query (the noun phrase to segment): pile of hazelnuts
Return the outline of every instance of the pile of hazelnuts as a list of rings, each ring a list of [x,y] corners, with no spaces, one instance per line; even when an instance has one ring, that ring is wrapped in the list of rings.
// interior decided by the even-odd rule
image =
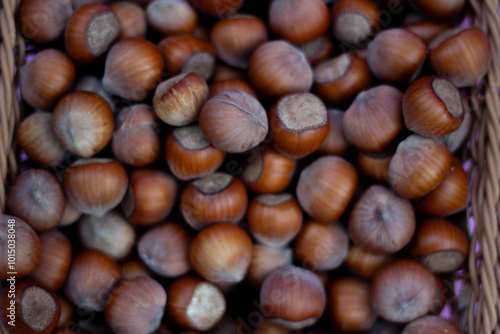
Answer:
[[[478,27],[459,27],[467,10],[465,0],[334,0],[160,0],[101,3],[77,0],[23,0],[18,11],[18,27],[35,52],[20,70],[20,91],[26,112],[16,132],[16,142],[26,158],[16,180],[8,185],[6,214],[0,216],[0,261],[2,333],[114,333],[125,334],[174,333],[406,333],[461,333],[455,322],[440,316],[446,303],[454,300],[452,273],[464,268],[469,251],[468,237],[458,218],[467,206],[470,181],[457,155],[470,134],[471,116],[464,88],[476,85],[486,73],[491,58],[489,37]],[[9,245],[8,228],[15,228],[15,270],[9,270]],[[13,299],[16,307],[16,326],[11,326],[7,309]],[[15,284],[15,298],[8,297]]]

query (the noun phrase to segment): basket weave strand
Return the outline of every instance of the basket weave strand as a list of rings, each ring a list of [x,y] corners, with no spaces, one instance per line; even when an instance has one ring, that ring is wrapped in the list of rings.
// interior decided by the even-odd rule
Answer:
[[[15,10],[18,6],[21,0],[1,0],[0,19],[0,117],[0,172],[2,179],[0,186],[0,210],[3,214],[5,206],[5,182],[8,177],[13,178],[17,171],[17,158],[13,141],[15,130],[20,118],[20,110],[16,88],[17,86],[16,69],[20,67],[24,59],[24,43],[21,37],[16,33],[15,14]]]
[[[481,334],[500,333],[500,301],[499,297],[500,281],[500,266],[499,262],[500,244],[499,226],[500,202],[500,73],[500,19],[499,14],[500,0],[470,0],[474,24],[487,32],[490,37],[492,49],[492,64],[482,84],[470,90],[470,102],[473,111],[474,121],[470,144],[470,154],[474,167],[471,172],[470,216],[475,222],[471,235],[471,246],[468,265],[468,280],[465,285],[472,287],[470,293],[465,289],[466,306],[458,321],[464,324],[464,332],[472,334]],[[16,90],[18,70],[25,58],[24,41],[16,31],[15,11],[21,0],[0,0],[0,135],[0,172],[2,179],[0,183],[0,213],[5,211],[5,182],[14,178],[17,172],[18,164],[14,140],[15,130],[20,118],[20,108]]]

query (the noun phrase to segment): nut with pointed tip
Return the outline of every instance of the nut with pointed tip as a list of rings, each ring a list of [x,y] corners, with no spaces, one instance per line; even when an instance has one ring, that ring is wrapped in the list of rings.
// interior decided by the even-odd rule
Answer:
[[[372,279],[370,287],[370,303],[374,311],[381,316],[389,321],[401,323],[408,322],[413,320],[428,313],[434,305],[435,299],[437,292],[437,285],[434,275],[422,265],[413,260],[404,259],[406,260],[398,260],[383,267],[376,272]]]
[[[291,194],[284,193],[282,194],[269,194],[256,197],[249,205],[247,212],[247,224],[251,234],[257,241],[265,245],[276,247],[283,247],[295,238],[302,226],[303,217],[302,212],[298,203]]]
[[[115,260],[124,258],[129,255],[134,245],[136,238],[136,234],[135,230],[128,221],[123,218],[117,211],[111,211],[100,217],[88,215],[83,216],[78,223],[78,237],[81,243],[84,248],[100,250]]]
[[[156,89],[153,99],[153,105],[155,113],[161,120],[170,125],[177,126],[182,126],[194,122],[198,117],[199,112],[207,99],[209,91],[208,86],[204,79],[194,73],[183,73],[169,79],[161,83]]]
[[[429,219],[419,224],[410,248],[411,255],[434,273],[445,273],[457,271],[463,264],[467,258],[469,251],[469,244],[467,236],[459,227],[447,220],[441,219]]]
[[[357,332],[369,330],[378,316],[373,311],[370,305],[369,298],[369,288],[368,284],[359,279],[352,277],[345,277],[336,280],[331,283],[329,287],[328,292],[330,299],[330,313],[333,326],[343,332]]]
[[[77,307],[84,310],[101,312],[103,310],[107,297],[120,278],[121,274],[120,268],[115,261],[100,251],[96,250],[85,250],[75,255],[68,273],[66,283],[64,290],[66,297]]]
[[[146,40],[137,38],[128,38],[119,41],[113,45],[106,57],[103,84],[108,91],[123,98],[134,101],[140,101],[146,98],[160,80],[164,67],[164,61],[160,50],[152,43]]]
[[[115,121],[115,129],[112,137],[111,144],[112,151],[116,158],[124,163],[137,167],[144,167],[154,162],[159,156],[161,149],[160,129],[153,110],[150,105],[140,104],[122,109],[116,116]]]
[[[20,71],[19,84],[22,98],[30,105],[35,108],[48,111],[52,109],[57,102],[69,91],[75,78],[76,72],[75,66],[71,59],[64,53],[58,50],[52,49],[46,49],[37,53],[33,59],[22,67]]]
[[[12,214],[22,219],[32,227],[37,232],[43,232],[48,231],[56,227],[59,223],[64,213],[66,199],[64,193],[60,184],[53,174],[43,169],[34,168],[26,170],[17,176],[8,193],[7,200],[7,207]]]
[[[172,36],[161,41],[158,46],[165,60],[165,70],[171,75],[175,75],[181,73],[194,73],[207,80],[212,76],[216,60],[216,52],[210,43],[194,36],[185,34],[184,35]]]
[[[329,130],[329,121],[326,108],[323,102],[316,96],[310,93],[296,93],[288,95],[282,97],[273,105],[269,111],[270,132],[272,136],[274,148],[282,154],[295,158],[302,158],[310,154],[316,150],[326,138]]]
[[[229,65],[245,69],[249,58],[253,51],[259,46],[267,41],[268,37],[265,23],[260,18],[250,15],[238,14],[219,21],[214,25],[210,34],[210,38],[219,58]]]
[[[415,213],[410,201],[395,194],[392,190],[380,185],[373,185],[368,188],[354,205],[349,218],[348,228],[350,236],[354,243],[361,247],[374,252],[390,253],[394,253],[400,250],[409,243],[414,233],[416,224]]]
[[[189,261],[189,250],[193,237],[190,231],[182,224],[172,222],[168,222],[156,226],[147,231],[140,239],[137,246],[138,255],[146,265],[150,269],[159,275],[166,277],[177,277],[186,273],[191,269],[191,265]]]
[[[191,244],[189,254],[191,264],[196,272],[205,279],[220,285],[229,285],[242,281],[246,273],[252,257],[252,242],[247,232],[237,225],[230,223],[220,223],[209,227],[202,231],[196,236]]]
[[[164,313],[167,300],[167,295],[163,287],[156,280],[146,277],[140,277],[122,281],[114,288],[106,302],[104,310],[104,316],[108,325],[115,333],[130,334],[152,334],[159,326]]]
[[[305,92],[309,91],[313,82],[313,72],[304,54],[300,51],[285,41],[272,41],[261,45],[251,55],[248,62],[248,69],[247,73],[250,81],[255,89],[264,96],[270,98],[277,98],[287,94]]]
[[[59,300],[53,291],[46,288],[38,282],[27,280],[15,281],[15,298],[10,298],[13,291],[6,288],[2,290],[0,304],[2,308],[2,319],[5,324],[11,324],[9,317],[8,308],[13,306],[15,311],[14,313],[18,318],[14,321],[14,325],[7,325],[11,334],[50,334],[55,327],[60,317],[61,310]]]
[[[366,45],[366,41],[370,38],[379,23],[379,9],[374,3],[368,0],[338,0],[332,7],[333,34],[340,41],[356,47],[361,47]]]
[[[312,218],[322,222],[332,222],[338,219],[344,212],[356,189],[358,181],[358,176],[354,167],[343,158],[335,156],[325,156],[317,159],[308,166],[302,170],[297,186],[296,191],[297,198],[303,210],[307,212]]]
[[[334,269],[340,267],[344,261],[347,255],[349,246],[349,237],[344,227],[337,222],[327,224],[311,221],[304,225],[295,243],[294,252],[295,256],[302,266],[314,271],[325,271]]]
[[[117,16],[111,10],[109,6],[96,2],[81,5],[76,9],[70,18],[66,26],[65,33],[65,45],[67,53],[76,61],[82,63],[89,63],[95,60],[106,52],[114,41],[119,36],[120,30],[120,22]]]
[[[224,314],[226,309],[226,303],[225,298],[222,292],[215,284],[191,276],[187,276],[177,280],[171,285],[167,291],[168,299],[166,309],[166,313],[169,319],[176,325],[183,329],[195,331],[204,332],[212,328],[220,321]]]
[[[295,172],[296,164],[296,160],[286,156],[276,151],[272,148],[266,147],[261,152],[257,152],[254,158],[243,170],[242,177],[248,189],[256,192],[265,194],[281,192],[289,185]]]
[[[214,146],[226,152],[233,153],[240,153],[253,148],[261,143],[265,138],[268,132],[268,121],[266,113],[263,107],[258,100],[243,92],[239,91],[230,91],[221,93],[206,102],[202,108],[199,117],[199,123],[201,131],[207,140]]]
[[[64,234],[57,230],[53,230],[42,234],[39,236],[41,244],[41,256],[39,264],[31,274],[29,278],[35,280],[51,290],[55,291],[61,288],[65,282],[72,258],[72,246],[68,238]]]
[[[318,96],[323,100],[325,104],[335,106],[343,106],[353,101],[359,93],[371,87],[371,74],[366,62],[362,60],[354,54],[350,53],[344,53],[334,58],[321,63],[314,68],[314,89]]]
[[[188,126],[175,128],[167,137],[165,148],[166,161],[172,173],[180,180],[189,180],[204,177],[216,171],[222,164],[225,158],[226,153],[210,144],[203,135],[198,125],[192,125]]]
[[[0,214],[0,227],[6,232],[0,233],[0,245],[1,249],[8,250],[9,240],[8,235],[15,232],[16,258],[15,268],[17,273],[15,278],[19,279],[25,277],[35,270],[40,261],[42,249],[40,239],[36,233],[28,224],[18,217],[2,214]],[[6,251],[0,259],[0,281],[5,281],[11,277],[7,272],[11,272]]]
[[[291,248],[279,248],[258,244],[253,244],[252,258],[247,273],[244,280],[258,290],[259,290],[266,276],[276,269],[292,264],[293,258],[293,253]]]
[[[291,265],[277,269],[267,276],[262,285],[260,292],[260,304],[266,315],[269,319],[279,324],[292,329],[300,329],[313,324],[321,317],[325,309],[326,303],[326,294],[324,286],[316,274],[308,270]]]
[[[247,193],[243,182],[238,178],[228,174],[218,172],[194,181],[190,184],[182,191],[180,199],[180,210],[187,224],[196,230],[200,230],[212,224],[220,222],[231,222],[235,223],[242,219],[246,211],[247,205]]]
[[[413,81],[419,74],[427,55],[427,48],[423,41],[415,34],[407,30],[400,28],[393,28],[380,32],[368,46],[367,63],[370,69],[375,76],[382,81],[389,84],[407,83]]]
[[[121,207],[125,217],[133,224],[143,226],[147,226],[155,224],[165,219],[173,209],[177,195],[178,186],[176,181],[172,176],[161,170],[145,169],[135,169],[130,174],[130,180],[127,192],[121,204]]]
[[[328,9],[323,0],[275,0],[271,2],[269,10],[269,26],[274,35],[281,39],[284,39],[294,44],[303,44],[311,41],[325,34],[328,29],[330,21]]]
[[[380,152],[388,148],[390,144],[394,141],[399,133],[404,129],[404,125],[401,105],[403,98],[403,93],[394,87],[386,85],[381,85],[369,89],[358,94],[356,98],[345,113],[343,127],[345,135],[349,143],[362,150],[370,152]]]
[[[389,182],[394,189],[400,196],[411,199],[424,196],[443,180],[451,167],[451,156],[445,145],[440,141],[429,138],[422,137],[414,134],[400,142],[392,159],[389,165],[388,176]]]
[[[63,147],[70,152],[82,157],[88,158],[103,150],[105,146],[109,143],[113,135],[114,125],[113,111],[107,101],[99,95],[93,92],[77,91],[68,94],[62,98],[56,106],[53,112],[53,128],[56,138]]]
[[[429,43],[429,57],[432,68],[440,75],[444,76],[456,86],[459,87],[474,86],[484,76],[489,67],[491,59],[491,48],[488,36],[479,28],[471,27],[473,28],[457,28],[448,30],[439,35]],[[460,57],[456,57],[459,53]]]
[[[63,181],[64,189],[67,196],[67,200],[78,210],[83,213],[97,216],[101,216],[116,207],[123,199],[127,190],[128,178],[126,171],[122,164],[116,161],[109,159],[103,159],[94,158],[90,159],[80,159],[71,164],[69,168],[64,172]]]

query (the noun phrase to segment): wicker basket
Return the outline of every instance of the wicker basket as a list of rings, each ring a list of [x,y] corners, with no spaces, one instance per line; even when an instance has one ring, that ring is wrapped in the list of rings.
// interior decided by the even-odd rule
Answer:
[[[500,28],[500,0],[470,0],[470,16],[474,25],[479,27],[489,34],[492,45],[492,64],[484,80],[469,92],[469,99],[473,112],[473,122],[471,138],[463,162],[470,162],[470,200],[467,217],[471,240],[471,245],[468,264],[466,272],[458,274],[460,283],[452,302],[455,319],[465,333],[500,333],[500,263],[499,259],[500,245],[499,223],[500,205]],[[16,27],[16,10],[22,0],[1,0],[0,20],[0,171],[3,182],[0,183],[0,211],[4,213],[6,185],[14,179],[18,171],[19,159],[19,151],[14,140],[16,127],[19,123],[21,115],[18,93],[18,70],[25,58],[25,44]]]

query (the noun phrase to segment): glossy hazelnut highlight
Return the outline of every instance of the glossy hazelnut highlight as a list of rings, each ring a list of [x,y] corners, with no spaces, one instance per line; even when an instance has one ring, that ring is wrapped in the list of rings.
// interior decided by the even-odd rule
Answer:
[[[72,255],[72,246],[68,238],[64,234],[59,231],[50,231],[40,235],[41,249],[41,256],[39,264],[31,274],[29,278],[35,280],[51,290],[55,291],[61,288],[65,281],[71,263]]]
[[[64,189],[68,200],[74,207],[83,213],[89,214],[97,216],[101,216],[115,207],[121,202],[127,190],[128,178],[127,174],[122,164],[116,161],[109,159],[80,159],[73,163],[65,172],[63,178]]]
[[[222,164],[226,155],[225,152],[211,145],[203,135],[198,125],[192,125],[183,127],[175,128],[168,136],[166,142],[166,161],[172,173],[178,178],[182,180],[188,180],[203,177],[216,171]]]
[[[195,28],[198,21],[198,16],[195,10],[191,6],[188,1],[182,0],[155,0],[148,3],[146,11],[147,19],[150,26],[161,34],[164,35],[175,35],[191,33]]]
[[[307,212],[311,217],[322,222],[332,222],[338,219],[344,212],[355,191],[358,181],[358,176],[354,167],[343,158],[335,156],[325,156],[316,160],[303,170],[299,179],[296,190],[297,198],[303,210]]]
[[[464,109],[461,96],[459,90],[449,81],[443,78],[432,76],[428,76],[419,79],[409,87],[404,96],[403,101],[403,113],[405,125],[409,130],[426,137],[442,137],[448,135],[459,128],[464,118]]]
[[[406,199],[399,196],[389,189],[379,185],[374,185],[367,189],[355,204],[350,215],[348,226],[349,234],[354,243],[362,247],[372,251],[386,253],[394,253],[400,250],[409,243],[415,230],[416,222],[414,210],[410,202]]]
[[[368,46],[367,63],[370,69],[375,76],[383,82],[393,84],[410,82],[419,74],[421,67],[427,55],[427,49],[425,44],[418,36],[407,30],[399,28],[394,28],[380,32]]]
[[[313,72],[304,54],[285,41],[274,41],[263,44],[254,51],[249,59],[247,73],[250,81],[255,89],[261,94],[266,97],[273,98],[277,98],[284,95],[293,93],[306,92],[310,90],[313,82]]]
[[[230,223],[220,223],[209,227],[202,231],[196,236],[191,244],[189,255],[191,264],[194,270],[202,277],[214,283],[225,285],[237,283],[243,280],[246,273],[252,257],[252,242],[246,231],[234,224]]]
[[[276,193],[284,190],[290,183],[294,174],[296,165],[296,160],[292,158],[285,156],[269,147],[265,147],[262,152],[258,152],[255,157],[243,170],[242,177],[248,189],[260,193]]]
[[[468,29],[455,28],[444,32],[431,41],[429,45],[429,57],[431,66],[438,74],[443,76],[458,87],[463,87],[475,85],[484,75],[489,67],[491,59],[491,50],[489,38],[480,28],[466,28]],[[460,54],[460,57],[455,56]]]
[[[137,167],[143,167],[149,165],[157,159],[160,153],[161,143],[159,126],[153,110],[150,105],[140,104],[122,109],[115,117],[115,129],[111,141],[111,148],[115,157],[123,163]]]
[[[56,137],[62,146],[70,152],[82,157],[90,157],[101,151],[109,142],[112,138],[114,126],[114,122],[112,109],[105,99],[95,93],[89,92],[79,91],[70,93],[60,100],[56,106],[53,113],[53,127]]]
[[[370,152],[380,152],[386,149],[395,139],[404,127],[401,104],[403,99],[403,93],[394,87],[386,85],[381,85],[369,89],[359,94],[345,113],[343,127],[346,138],[353,145],[362,150]]]
[[[255,198],[249,205],[247,212],[247,222],[250,232],[257,241],[268,246],[283,247],[293,239],[298,233],[302,225],[303,216],[298,202],[289,194],[276,194],[262,195]]]
[[[61,314],[59,299],[53,292],[35,281],[25,280],[17,281],[14,287],[15,291],[10,290],[6,288],[2,291],[0,304],[2,308],[2,321],[6,324],[12,321],[8,316],[8,308],[14,305],[14,326],[8,324],[9,332],[13,334],[30,333],[50,334],[56,326]],[[16,296],[13,298],[9,297],[12,293]]]
[[[168,222],[156,226],[146,232],[141,238],[138,243],[137,248],[139,256],[146,265],[146,266],[159,275],[166,277],[175,277],[180,276],[188,272],[191,268],[189,260],[189,248],[193,237],[190,231],[182,224],[172,222]]]
[[[143,39],[135,38],[126,38],[115,43],[106,56],[105,69],[103,80],[104,87],[110,92],[123,98],[134,101],[140,101],[146,98],[160,80],[164,67],[164,61],[160,50],[152,43]]]
[[[291,329],[300,329],[316,323],[323,313],[326,305],[326,294],[325,289],[317,275],[308,270],[291,265],[273,271],[267,276],[262,285],[260,292],[260,305],[266,311],[266,315],[273,321]]]
[[[410,250],[412,256],[434,273],[446,273],[455,271],[459,269],[467,258],[469,251],[469,244],[467,236],[460,228],[449,221],[442,219],[430,219],[421,223],[417,229]]]
[[[115,39],[119,36],[120,30],[120,21],[107,5],[95,2],[83,5],[75,10],[67,24],[65,32],[65,46],[68,53],[75,61],[83,63],[88,63],[93,61],[105,53],[109,48]]]
[[[166,313],[169,319],[175,324],[181,328],[194,331],[206,331],[212,328],[220,321],[226,310],[226,301],[222,291],[214,284],[191,276],[187,276],[177,280],[171,285],[167,291],[168,299],[166,309]]]
[[[238,178],[225,173],[215,173],[197,180],[188,185],[181,193],[180,202],[180,210],[187,224],[196,230],[200,230],[212,224],[220,222],[237,222],[242,219],[246,211],[247,205],[247,193],[243,182]]]
[[[226,64],[240,68],[246,68],[249,57],[256,48],[267,41],[268,37],[265,23],[259,18],[249,15],[238,14],[219,21],[214,25],[210,34],[210,38],[219,58],[221,58]]]
[[[178,187],[175,179],[170,175],[163,171],[150,169],[135,169],[130,174],[130,182],[126,193],[121,205],[124,216],[131,222],[137,225],[145,226],[152,225],[161,221],[167,217],[172,210],[176,200]]]
[[[318,95],[327,105],[336,106],[342,106],[353,101],[360,92],[368,89],[371,85],[371,75],[367,63],[354,54],[350,53],[344,53],[334,58],[321,63],[314,68],[314,90]]]
[[[153,105],[155,113],[161,120],[170,125],[177,126],[182,126],[191,123],[197,119],[200,110],[207,100],[209,90],[206,81],[195,73],[190,73],[186,74],[180,74],[161,83],[156,89],[153,99]]]
[[[329,25],[329,15],[327,5],[321,0],[275,0],[271,2],[269,10],[269,25],[272,32],[280,39],[284,39],[294,44],[303,44],[311,41],[325,34]]]
[[[7,207],[12,214],[22,219],[32,227],[37,232],[42,232],[50,230],[56,227],[63,215],[66,201],[61,185],[53,174],[43,169],[37,169],[33,168],[25,171],[20,174],[12,185],[8,193],[7,200]]]
[[[236,91],[229,91],[220,94],[207,101],[203,106],[200,113],[199,118],[200,129],[207,140],[214,146],[226,152],[237,153],[246,151],[260,144],[265,138],[268,132],[268,121],[266,113],[264,109],[258,100],[245,93]]]
[[[307,156],[318,148],[325,139],[329,130],[329,121],[326,108],[322,101],[314,95],[309,93],[297,93],[284,96],[275,103],[269,111],[270,132],[273,140],[273,145],[276,150],[285,155],[294,158],[301,158]]]
[[[65,288],[65,295],[74,305],[84,310],[101,312],[103,310],[107,298],[114,286],[120,278],[121,274],[120,268],[115,261],[100,251],[94,250],[86,250],[75,255],[67,277]]]
[[[433,139],[422,137],[418,135],[411,135],[400,143],[389,165],[388,175],[390,184],[400,196],[411,199],[420,197],[426,194],[442,181],[451,166],[451,156],[445,145],[441,142]]]
[[[63,52],[53,49],[46,49],[37,53],[35,57],[28,63],[21,68],[20,73],[19,85],[23,99],[32,107],[47,111],[51,110],[54,106],[72,86],[76,73],[75,64]]]
[[[372,279],[370,287],[370,303],[374,311],[381,316],[389,321],[401,323],[411,321],[428,313],[434,304],[437,288],[435,278],[431,272],[422,265],[415,261],[411,260],[398,260],[383,267],[375,273]]]
[[[311,221],[305,224],[297,238],[294,249],[295,256],[302,266],[315,271],[325,271],[337,268],[343,263],[347,255],[349,244],[349,238],[345,228],[336,222],[327,224]]]
[[[129,255],[134,245],[136,238],[136,232],[129,222],[123,218],[120,214],[115,211],[111,211],[100,217],[88,215],[83,216],[78,223],[78,237],[83,247],[89,249],[95,249],[101,251],[115,260],[121,259]]]
[[[107,323],[113,331],[125,334],[151,334],[158,328],[163,317],[167,299],[167,295],[163,287],[158,282],[153,279],[145,277],[136,278],[122,281],[114,288],[106,302],[104,310],[104,316]]]
[[[40,261],[42,249],[40,239],[36,233],[28,224],[18,217],[2,214],[0,214],[0,225],[4,232],[5,233],[0,234],[0,245],[4,251],[5,255],[0,258],[0,281],[5,281],[11,276],[7,273],[10,272],[9,263],[15,261],[15,268],[17,273],[16,278],[20,279],[30,274],[36,268]],[[15,233],[16,247],[15,246],[16,255],[15,259],[8,257],[8,249],[13,249],[11,245],[9,248],[9,241],[8,235],[14,233]]]

